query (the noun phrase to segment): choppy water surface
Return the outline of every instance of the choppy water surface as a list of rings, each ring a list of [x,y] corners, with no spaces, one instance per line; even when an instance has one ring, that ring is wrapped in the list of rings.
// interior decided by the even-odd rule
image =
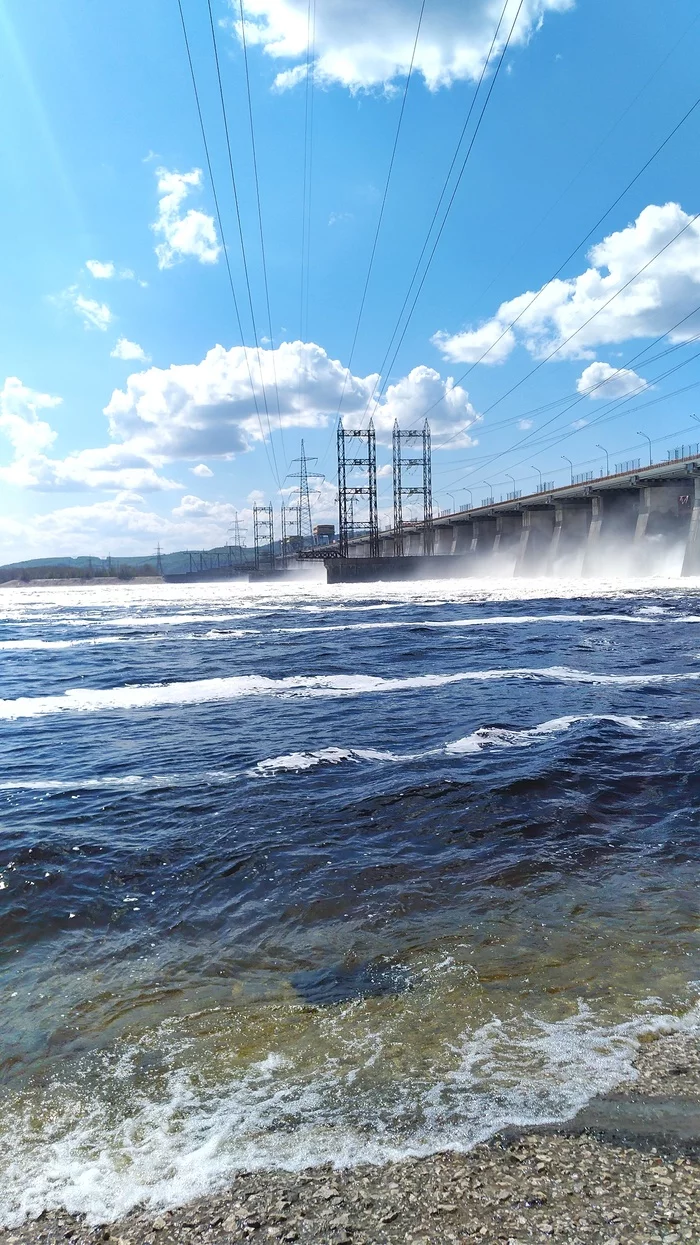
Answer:
[[[660,1029],[697,1026],[700,691],[700,584],[463,583],[334,588],[311,584],[4,589],[0,597],[0,975],[2,1015],[0,1117],[0,1221],[61,1204],[104,1220],[141,1201],[168,1204],[205,1192],[240,1167],[373,1160],[472,1144],[507,1122],[563,1118],[627,1073],[636,1040]]]

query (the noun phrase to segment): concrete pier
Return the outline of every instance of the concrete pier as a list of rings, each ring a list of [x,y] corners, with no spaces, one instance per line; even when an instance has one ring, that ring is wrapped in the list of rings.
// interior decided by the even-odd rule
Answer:
[[[351,539],[348,559],[339,559],[337,548],[306,555],[325,559],[329,581],[428,578],[514,573],[518,575],[597,573],[620,569],[633,573],[664,569],[685,575],[700,575],[700,454],[527,496],[442,515],[433,522],[433,556],[426,554],[423,525],[406,523],[403,529],[404,558],[395,558],[394,532],[390,529],[380,532],[380,558],[370,559],[368,538]]]

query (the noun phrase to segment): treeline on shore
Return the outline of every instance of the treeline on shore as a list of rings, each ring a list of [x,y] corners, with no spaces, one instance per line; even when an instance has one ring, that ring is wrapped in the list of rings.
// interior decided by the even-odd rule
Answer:
[[[68,565],[36,565],[21,567],[0,568],[0,583],[14,582],[18,581],[24,583],[39,580],[80,580],[89,581],[111,579],[126,581],[145,576],[156,577],[160,574],[152,564],[144,563],[139,565],[127,564],[113,564],[112,568]]]

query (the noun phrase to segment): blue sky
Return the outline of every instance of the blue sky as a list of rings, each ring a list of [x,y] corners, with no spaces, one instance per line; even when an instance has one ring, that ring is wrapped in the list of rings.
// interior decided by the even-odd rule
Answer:
[[[0,1],[0,148],[5,185],[0,210],[0,561],[45,554],[133,553],[221,544],[237,510],[249,525],[251,500],[282,500],[301,436],[326,476],[315,506],[318,520],[334,517],[334,424],[339,402],[352,425],[374,408],[383,465],[389,464],[390,425],[416,426],[431,408],[436,508],[513,489],[532,490],[539,475],[564,484],[572,458],[577,472],[611,463],[648,456],[647,433],[655,456],[695,439],[700,313],[700,250],[697,108],[552,283],[546,284],[696,100],[700,21],[692,1],[524,0],[496,82],[494,73],[520,0],[510,0],[478,95],[470,130],[494,86],[422,292],[389,375],[376,379],[503,7],[503,0],[427,0],[386,207],[354,357],[350,351],[420,11],[416,0],[315,0],[314,86],[307,93],[308,0],[246,0],[245,13],[274,349],[269,341],[238,12],[224,0],[212,0],[259,346],[255,342],[243,274],[206,0],[182,0],[243,333],[238,330],[176,1]],[[307,314],[301,303],[304,150],[311,135]],[[389,514],[390,477],[383,474],[381,508]]]

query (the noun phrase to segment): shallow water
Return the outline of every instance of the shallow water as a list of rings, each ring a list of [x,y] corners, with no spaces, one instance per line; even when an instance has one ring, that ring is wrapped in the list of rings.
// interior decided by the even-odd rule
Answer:
[[[700,584],[693,582],[453,582],[330,588],[314,584],[5,589],[0,596],[0,977],[3,1022],[0,1127],[0,1221],[62,1205],[101,1221],[142,1202],[165,1205],[201,1194],[241,1167],[384,1159],[474,1143],[506,1123],[564,1118],[628,1073],[637,1040],[649,1032],[698,1026],[698,831],[700,804]]]

